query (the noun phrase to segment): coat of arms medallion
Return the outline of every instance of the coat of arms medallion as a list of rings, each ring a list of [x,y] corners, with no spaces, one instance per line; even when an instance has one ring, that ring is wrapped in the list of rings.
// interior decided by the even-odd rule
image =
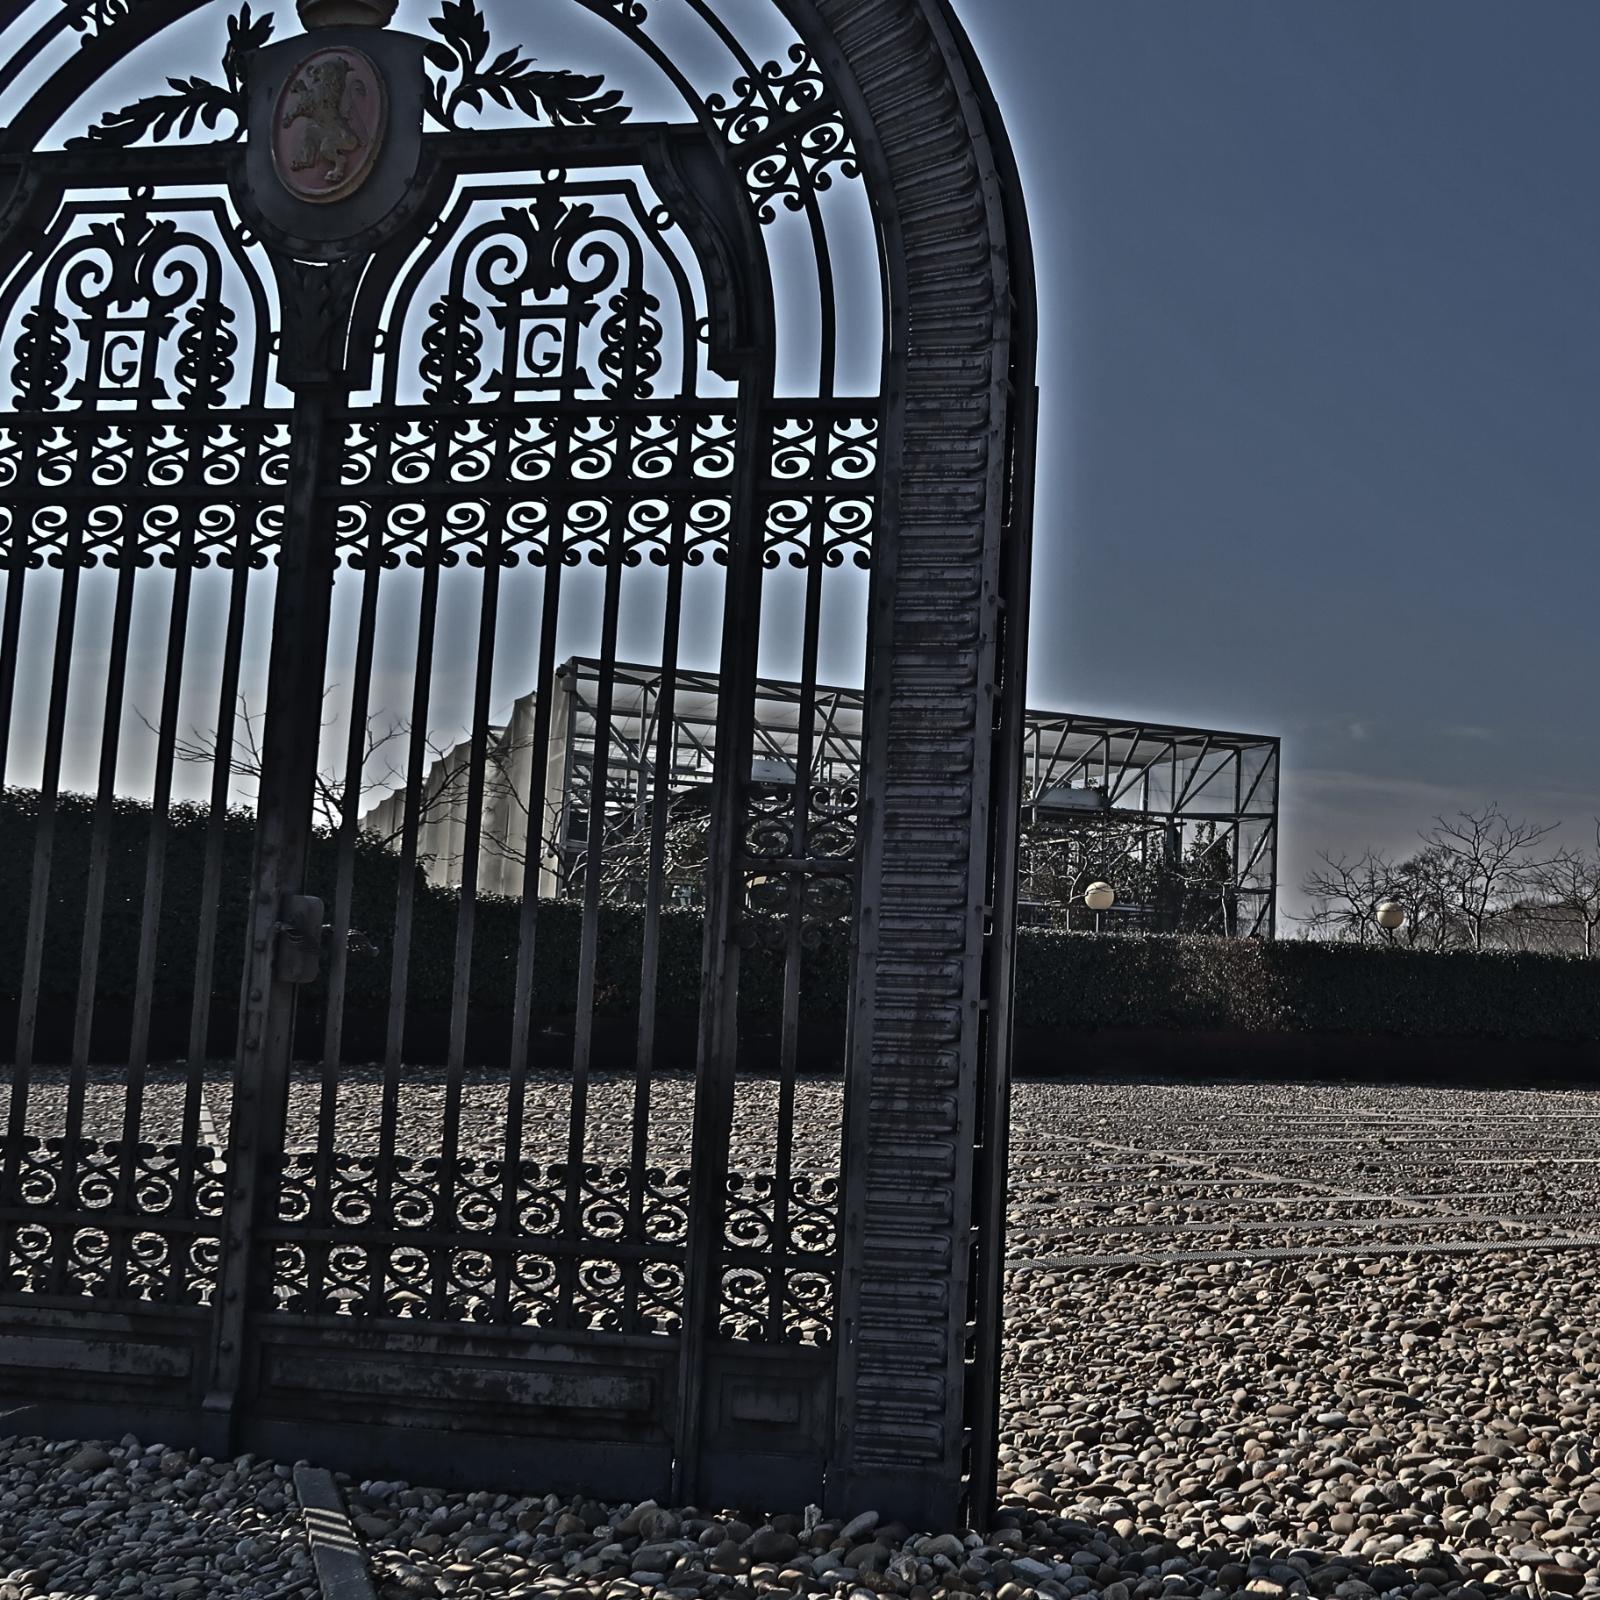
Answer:
[[[363,52],[345,47],[322,48],[306,56],[284,82],[272,119],[273,166],[284,187],[299,200],[323,204],[345,198],[358,190],[372,173],[381,147],[388,109],[384,82],[376,66]]]

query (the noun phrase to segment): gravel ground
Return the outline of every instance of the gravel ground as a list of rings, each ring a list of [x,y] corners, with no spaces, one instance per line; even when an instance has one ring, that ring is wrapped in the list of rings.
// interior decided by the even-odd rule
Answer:
[[[1264,1597],[1600,1594],[1600,1446],[1600,1094],[1271,1083],[1244,1086],[1094,1079],[1017,1086],[1000,1521],[985,1537],[891,1527],[778,1517],[435,1492],[391,1483],[346,1486],[383,1595],[572,1596],[574,1600],[781,1593],[936,1600],[959,1592],[1026,1600]],[[18,1599],[186,1593],[299,1594],[283,1470],[244,1461],[211,1467],[159,1450],[72,1477],[68,1452],[25,1441],[0,1448],[0,1600],[12,1600],[4,1571],[72,1550],[41,1579],[9,1580]],[[148,1506],[159,1485],[174,1535],[153,1541],[173,1567],[160,1579],[139,1573],[118,1497]],[[827,1160],[835,1087],[806,1089],[804,1166]],[[606,1082],[596,1093],[595,1150],[626,1140],[625,1086]],[[467,1139],[492,1142],[496,1090],[469,1085]],[[654,1132],[664,1153],[682,1137],[681,1099],[664,1093]],[[736,1137],[753,1156],[771,1101],[763,1085]],[[353,1130],[370,1124],[376,1078],[343,1108]],[[249,1585],[221,1564],[250,1539]],[[543,1081],[529,1092],[543,1110],[557,1109],[561,1086]],[[174,1587],[173,1573],[204,1576],[204,1589]],[[99,1506],[64,1528],[61,1508]],[[409,1085],[425,1105],[442,1084]],[[315,1104],[298,1094],[296,1127]]]
[[[1018,1086],[1013,1119],[1013,1191],[1002,1475],[1008,1505],[1133,1533],[1148,1526],[1186,1547],[1309,1553],[1361,1563],[1380,1592],[1409,1572],[1412,1594],[1474,1578],[1508,1593],[1600,1593],[1600,1484],[1593,1476],[1600,1403],[1600,1164],[1593,1152],[1600,1095],[1359,1086],[1092,1081]]]
[[[125,1600],[236,1596],[243,1600],[310,1600],[318,1594],[288,1468],[246,1457],[216,1463],[157,1444],[146,1447],[130,1436],[116,1444],[52,1443],[32,1438],[0,1439],[0,1600],[96,1600],[117,1595]]]

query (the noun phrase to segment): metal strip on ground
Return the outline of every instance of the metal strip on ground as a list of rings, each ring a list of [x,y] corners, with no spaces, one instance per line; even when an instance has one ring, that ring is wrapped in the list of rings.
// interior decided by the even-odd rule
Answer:
[[[1600,1249],[1600,1236],[1496,1241],[1445,1241],[1436,1243],[1356,1245],[1334,1249],[1324,1246],[1272,1247],[1252,1250],[1119,1253],[1010,1259],[1007,1264],[1007,1273],[1022,1274],[1039,1271],[1094,1269],[1107,1267],[1285,1261],[1289,1260],[1376,1259],[1434,1254],[1475,1255],[1587,1249]]]
[[[1548,1227],[1555,1221],[1600,1221],[1600,1213],[1588,1212],[1576,1214],[1502,1214],[1462,1212],[1441,1214],[1370,1217],[1168,1222],[1073,1226],[1051,1230],[1061,1236],[1098,1237],[1195,1233],[1248,1233],[1293,1231],[1307,1233],[1415,1229],[1455,1224],[1480,1222],[1497,1226]]]
[[[293,1477],[319,1587],[324,1600],[377,1600],[360,1542],[344,1508],[342,1497],[330,1473],[323,1469],[297,1465]]]
[[[1447,1200],[1455,1202],[1504,1199],[1525,1192],[1520,1190],[1492,1190],[1457,1193],[1392,1194],[1388,1193],[1354,1193],[1338,1196],[1339,1203],[1365,1203],[1424,1204]],[[1121,1202],[1067,1196],[1062,1201],[1012,1202],[1009,1209],[1013,1214],[1056,1213],[1067,1207],[1087,1212],[1114,1210]],[[1324,1195],[1292,1195],[1274,1197],[1226,1196],[1220,1203],[1227,1205],[1297,1206],[1329,1203],[1329,1197]],[[1191,1206],[1219,1204],[1202,1196],[1183,1202]]]

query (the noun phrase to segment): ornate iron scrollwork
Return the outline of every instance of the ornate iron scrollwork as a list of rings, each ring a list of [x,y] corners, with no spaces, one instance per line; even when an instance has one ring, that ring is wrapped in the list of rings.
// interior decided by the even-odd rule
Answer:
[[[810,51],[799,42],[789,49],[786,64],[770,60],[734,81],[731,96],[713,95],[706,100],[707,111],[724,136],[743,174],[759,220],[765,224],[776,221],[778,201],[793,212],[803,211],[817,193],[832,187],[835,171],[847,179],[859,176],[859,164],[842,116]]]
[[[115,26],[126,18],[130,13],[134,0],[63,0],[69,26],[76,32],[93,37]]]
[[[275,31],[272,13],[253,18],[247,2],[227,22],[228,42],[222,57],[224,83],[220,85],[199,76],[168,78],[169,92],[145,96],[107,114],[84,135],[68,141],[68,148],[92,145],[128,146],[146,138],[159,142],[171,138],[186,138],[200,126],[215,132],[224,115],[236,119],[230,137],[238,138],[243,132],[245,95],[243,71],[244,57],[267,42]]]
[[[552,176],[522,205],[504,207],[498,218],[474,229],[458,245],[450,290],[434,303],[422,340],[423,397],[431,404],[462,406],[476,399],[510,400],[555,395],[568,399],[597,394],[607,399],[648,399],[661,366],[659,300],[644,288],[642,256],[633,240],[591,204],[571,202],[562,195],[559,176]],[[581,359],[580,338],[599,317],[597,365],[605,381],[599,384]],[[496,333],[494,364],[486,375],[486,320]]]

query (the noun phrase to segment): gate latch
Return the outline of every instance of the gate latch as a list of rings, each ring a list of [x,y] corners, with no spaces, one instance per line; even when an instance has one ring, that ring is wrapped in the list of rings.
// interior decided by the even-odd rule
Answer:
[[[322,899],[305,895],[288,895],[283,898],[280,920],[275,924],[276,942],[274,956],[274,974],[281,981],[297,984],[313,982],[319,977],[322,940],[324,905]]]

